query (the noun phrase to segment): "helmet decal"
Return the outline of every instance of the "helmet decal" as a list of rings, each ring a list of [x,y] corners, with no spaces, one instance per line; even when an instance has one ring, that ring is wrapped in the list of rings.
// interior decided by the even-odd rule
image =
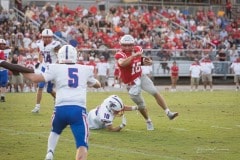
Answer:
[[[114,99],[120,104],[121,108],[123,108],[122,103],[119,101],[120,100],[115,97],[111,97]]]

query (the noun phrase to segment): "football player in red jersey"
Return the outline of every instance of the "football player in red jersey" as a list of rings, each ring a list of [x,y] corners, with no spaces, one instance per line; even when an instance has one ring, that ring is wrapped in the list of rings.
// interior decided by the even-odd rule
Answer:
[[[123,83],[127,85],[128,92],[132,100],[135,102],[139,109],[139,111],[142,115],[146,121],[147,125],[147,130],[154,130],[154,128],[151,120],[147,112],[146,105],[143,98],[141,94],[141,90],[143,90],[147,92],[153,96],[160,107],[163,109],[170,120],[174,119],[179,114],[176,112],[171,112],[166,103],[164,99],[158,92],[151,79],[147,76],[143,74],[142,73],[141,65],[151,65],[153,61],[149,58],[143,56],[143,51],[141,47],[139,46],[135,46],[135,42],[134,38],[130,35],[124,35],[120,40],[121,50],[119,51],[115,54],[115,58],[119,67],[120,71],[120,77]]]

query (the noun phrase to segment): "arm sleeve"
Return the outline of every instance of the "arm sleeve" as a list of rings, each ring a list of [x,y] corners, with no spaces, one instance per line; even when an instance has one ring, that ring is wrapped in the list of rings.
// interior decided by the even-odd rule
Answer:
[[[14,64],[9,63],[5,61],[1,61],[3,62],[0,62],[0,66],[3,67],[12,71],[24,73],[34,73],[34,70],[32,69],[27,68],[20,65]]]

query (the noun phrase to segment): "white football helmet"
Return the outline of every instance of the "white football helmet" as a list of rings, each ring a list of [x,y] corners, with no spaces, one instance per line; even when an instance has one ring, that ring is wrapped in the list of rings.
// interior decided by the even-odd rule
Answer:
[[[62,46],[59,50],[57,55],[58,57],[58,62],[61,63],[76,63],[77,61],[77,50],[71,45],[66,45]]]
[[[4,39],[0,39],[0,44],[6,44],[6,41]]]
[[[112,95],[108,97],[104,102],[105,105],[106,103],[106,106],[111,113],[120,115],[120,117],[123,113],[124,109],[124,105],[120,97],[119,97],[115,95]]]
[[[53,33],[51,29],[44,29],[41,34],[43,38],[44,37],[52,37],[53,35]]]
[[[135,44],[135,42],[134,38],[130,35],[125,35],[122,37],[121,38],[119,43],[122,45],[127,44]]]

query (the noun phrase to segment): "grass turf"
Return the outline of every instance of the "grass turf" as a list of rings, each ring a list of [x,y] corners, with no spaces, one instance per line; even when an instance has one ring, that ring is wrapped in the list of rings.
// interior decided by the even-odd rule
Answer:
[[[150,95],[143,93],[148,108],[149,114],[154,124],[155,131],[147,131],[145,122],[141,115],[135,111],[125,112],[127,119],[127,126],[120,132],[116,133],[108,132],[105,130],[95,130],[90,132],[89,147],[89,153],[88,160],[120,160],[124,159],[135,160],[237,160],[240,156],[240,96],[239,92],[231,91],[216,91],[212,92],[162,92],[169,106],[172,111],[178,111],[180,115],[175,120],[170,121],[162,110],[157,105],[154,100]],[[53,100],[49,94],[44,92],[40,113],[36,114],[31,114],[35,101],[35,93],[8,93],[6,98],[7,102],[0,104],[0,155],[2,160],[10,160],[14,159],[21,160],[43,160],[46,153],[48,136],[51,126],[51,117],[53,106]],[[71,133],[70,128],[66,128],[61,136],[55,152],[54,160],[59,160],[74,159],[76,150],[73,137]],[[127,105],[134,105],[125,92],[88,92],[88,101],[87,99],[88,110],[100,104],[104,98],[111,94],[116,94],[120,96]],[[119,125],[121,122],[121,118],[116,118],[113,125]]]

